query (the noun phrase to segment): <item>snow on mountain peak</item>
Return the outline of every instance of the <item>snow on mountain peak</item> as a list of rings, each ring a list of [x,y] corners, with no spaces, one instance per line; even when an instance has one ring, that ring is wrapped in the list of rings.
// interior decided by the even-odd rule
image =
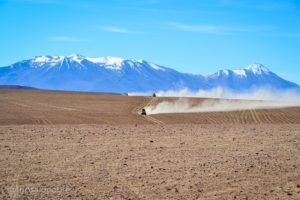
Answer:
[[[124,66],[128,65],[132,68],[143,66],[147,66],[155,70],[166,71],[166,68],[160,66],[143,60],[126,59],[118,57],[87,57],[77,54],[72,54],[68,56],[37,56],[29,61],[34,64],[33,67],[37,67],[44,66],[45,63],[48,66],[55,66],[62,63],[65,59],[70,60],[76,62],[80,65],[83,65],[81,61],[85,60],[106,68],[116,70],[121,70]],[[246,77],[250,73],[257,75],[267,74],[271,71],[261,64],[255,63],[241,69],[231,70],[228,69],[220,70],[212,76],[218,77],[219,76],[231,76],[233,75],[242,77]]]
[[[107,67],[105,68],[116,69],[120,70],[123,67],[125,62],[130,66],[134,68],[136,65],[137,64],[146,64],[150,66],[152,68],[156,70],[160,70],[165,71],[165,69],[164,68],[152,63],[150,63],[144,60],[125,59],[124,58],[116,57],[99,57],[95,58],[91,57],[86,57],[86,59],[93,63],[105,65]]]
[[[44,65],[45,64],[49,64],[50,66],[54,66],[58,63],[62,61],[63,61],[64,57],[62,56],[37,56],[30,60],[30,62],[34,65],[31,67],[39,67]]]
[[[227,69],[223,69],[225,70],[221,70],[217,73],[219,73],[220,76],[221,74],[224,75],[228,76],[229,74],[229,70]]]
[[[255,64],[252,64],[244,68],[245,70],[253,72],[255,74],[260,74],[269,73],[270,71],[270,70],[266,68],[266,67],[261,64],[253,63]]]
[[[125,58],[115,57],[87,57],[77,54],[70,54],[72,55],[64,56],[37,56],[30,60],[29,60],[32,64],[33,62],[33,67],[40,67],[45,65],[52,67],[57,65],[61,66],[63,61],[72,61],[78,63],[79,65],[83,65],[82,60],[86,60],[97,65],[107,68],[107,69],[120,70],[125,66],[128,65],[132,68],[136,68],[136,67],[140,68],[140,66],[147,66],[155,70],[159,70],[164,71],[167,69],[153,63],[150,63],[144,60],[124,59]]]
[[[115,66],[119,68],[123,65],[122,64],[125,60],[125,59],[117,57],[86,57],[87,60],[94,63],[99,64],[104,64],[110,66]]]
[[[45,62],[49,62],[50,61],[52,57],[48,56],[37,56],[33,58],[32,61],[33,62],[38,63]]]
[[[248,72],[249,73],[252,73],[256,75],[266,74],[270,72],[270,70],[265,67],[261,64],[260,64],[254,63],[256,64],[252,64],[244,68],[240,69],[232,70],[226,69],[220,70],[212,76],[218,77],[221,76],[226,76],[233,75],[243,77],[247,77]]]
[[[85,59],[91,62],[98,64],[103,64],[113,66],[121,66],[123,61],[126,59],[115,57],[87,57],[77,54],[72,54],[68,56],[37,56],[31,60],[31,62],[38,63],[45,63],[49,62],[50,63],[62,61],[65,59],[70,59],[68,60],[74,61],[79,63],[83,60]]]
[[[72,54],[66,57],[70,59],[71,59],[79,63],[83,60],[85,59],[85,57],[81,55],[77,54]]]
[[[165,71],[165,69],[155,64],[151,63],[148,64],[152,67],[152,68],[156,70],[160,70]]]
[[[245,70],[241,69],[237,69],[239,70],[233,70],[233,72],[237,75],[242,76],[246,76],[246,74]]]

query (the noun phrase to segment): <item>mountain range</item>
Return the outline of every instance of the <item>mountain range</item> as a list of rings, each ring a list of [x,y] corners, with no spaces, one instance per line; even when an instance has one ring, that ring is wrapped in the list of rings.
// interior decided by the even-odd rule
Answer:
[[[87,57],[76,54],[68,56],[37,56],[31,59],[21,61],[5,67],[0,67],[0,85],[18,85],[38,88],[43,89],[81,91],[106,92],[119,92],[123,93],[132,92],[151,92],[163,90],[178,90],[184,88],[189,89],[193,91],[201,89],[210,89],[216,87],[222,87],[237,91],[246,90],[265,87],[284,90],[287,89],[295,89],[299,90],[300,86],[284,79],[280,77],[261,64],[252,64],[242,69],[234,70],[221,70],[209,76],[197,75],[179,72],[175,70],[142,60],[125,59],[116,57],[101,57],[97,58],[91,57]]]

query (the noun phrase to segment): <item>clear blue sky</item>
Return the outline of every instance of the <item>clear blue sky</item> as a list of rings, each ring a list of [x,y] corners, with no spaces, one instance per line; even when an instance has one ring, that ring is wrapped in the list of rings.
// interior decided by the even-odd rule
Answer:
[[[263,64],[279,75],[285,78],[300,84],[300,0],[294,0],[89,0],[0,0],[0,23],[1,27],[0,40],[0,66],[6,66],[18,61],[40,55],[68,55],[74,53],[90,56],[115,56],[136,59],[143,59],[181,71],[206,75],[210,74],[221,68],[240,68],[255,62]]]

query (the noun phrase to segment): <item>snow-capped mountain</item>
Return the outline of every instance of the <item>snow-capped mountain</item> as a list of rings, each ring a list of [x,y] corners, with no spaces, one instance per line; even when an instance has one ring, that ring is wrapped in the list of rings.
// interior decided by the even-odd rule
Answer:
[[[26,86],[44,89],[63,90],[84,91],[115,92],[145,92],[163,90],[175,90],[185,88],[192,90],[209,89],[217,86],[224,87],[235,90],[245,90],[257,87],[263,87],[265,86],[282,89],[299,88],[299,86],[283,79],[278,76],[265,67],[259,64],[253,64],[243,69],[235,70],[221,70],[210,76],[206,77],[199,75],[188,74],[179,72],[175,70],[142,60],[136,60],[113,57],[106,57],[94,58],[73,54],[69,56],[38,56],[34,58],[16,63],[6,67],[0,67],[0,85],[17,85]]]
[[[207,88],[211,87],[206,82],[205,78],[199,75],[194,75],[181,73],[169,68],[164,67],[142,60],[132,60],[113,57],[102,57],[98,58],[86,57],[74,54],[69,56],[38,56],[32,59],[21,61],[7,67],[0,67],[0,84],[13,85],[20,85],[46,89],[83,91],[121,92],[139,92],[163,90],[186,88],[195,90],[199,88]]]
[[[276,89],[290,89],[299,87],[297,84],[284,80],[264,66],[260,64],[252,64],[242,69],[234,70],[221,70],[216,73],[212,75],[208,76],[207,80],[211,85],[219,87],[226,87],[235,90],[245,90],[260,87],[266,87]]]

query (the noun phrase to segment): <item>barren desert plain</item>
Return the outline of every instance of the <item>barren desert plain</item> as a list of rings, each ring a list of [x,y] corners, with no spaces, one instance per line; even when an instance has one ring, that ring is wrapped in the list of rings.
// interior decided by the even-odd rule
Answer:
[[[1,88],[0,96],[0,199],[152,199],[296,199],[300,199],[300,107],[269,109],[256,109],[224,112],[161,114],[141,116],[139,111],[147,105],[155,105],[163,101],[174,101],[174,98],[131,96],[121,94],[70,92],[24,89]],[[203,99],[193,98],[191,102],[200,103]]]

